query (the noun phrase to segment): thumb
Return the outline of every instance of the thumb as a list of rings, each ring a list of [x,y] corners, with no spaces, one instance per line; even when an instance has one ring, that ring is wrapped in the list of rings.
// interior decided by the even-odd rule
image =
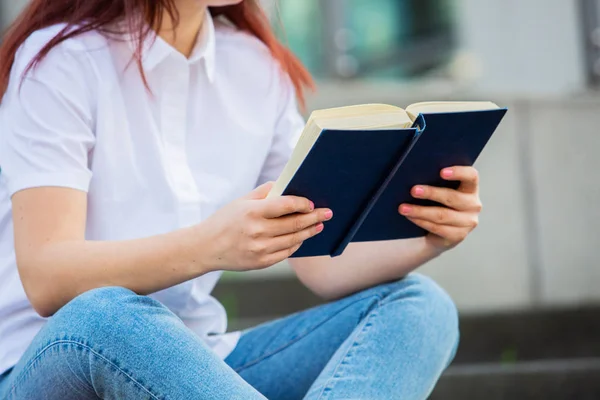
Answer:
[[[245,197],[250,200],[261,200],[266,198],[272,188],[274,184],[274,182],[268,182],[258,187],[251,192],[246,196]]]

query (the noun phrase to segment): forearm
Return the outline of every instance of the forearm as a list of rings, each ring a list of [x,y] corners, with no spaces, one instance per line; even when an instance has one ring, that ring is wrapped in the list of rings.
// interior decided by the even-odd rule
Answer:
[[[197,255],[202,253],[198,248],[198,235],[201,229],[194,227],[146,238],[124,241],[65,241],[41,245],[34,251],[22,251],[19,260],[19,268],[27,293],[35,308],[43,315],[51,315],[76,296],[90,289],[107,286],[119,286],[128,288],[139,294],[148,294],[170,287],[201,275],[209,271],[210,267]]]
[[[399,279],[405,276],[412,271],[441,254],[440,251],[427,244],[425,238],[381,242],[359,243],[352,243],[348,246],[343,255],[335,258],[321,257],[291,259],[290,262],[300,280],[308,287],[320,296],[327,298],[338,298],[382,283]]]

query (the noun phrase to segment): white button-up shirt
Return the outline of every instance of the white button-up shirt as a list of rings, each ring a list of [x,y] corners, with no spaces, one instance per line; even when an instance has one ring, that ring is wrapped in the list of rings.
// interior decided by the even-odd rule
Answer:
[[[0,108],[0,374],[15,364],[46,320],[37,315],[26,297],[18,275],[15,257],[10,198],[15,192],[32,187],[53,186],[74,188],[88,193],[86,240],[124,240],[159,234],[199,223],[225,204],[245,194],[263,182],[276,179],[287,160],[304,124],[297,110],[293,87],[265,46],[256,39],[208,17],[192,55],[188,59],[159,38],[147,42],[142,63],[150,91],[146,88],[135,62],[131,62],[133,51],[131,40],[110,40],[94,31],[68,40],[52,50],[47,58],[21,82],[20,78],[31,59],[62,27],[56,26],[35,32],[19,50],[13,67],[9,89]],[[153,295],[174,312],[223,358],[234,348],[238,335],[226,332],[225,310],[210,294],[221,273],[211,273]]]

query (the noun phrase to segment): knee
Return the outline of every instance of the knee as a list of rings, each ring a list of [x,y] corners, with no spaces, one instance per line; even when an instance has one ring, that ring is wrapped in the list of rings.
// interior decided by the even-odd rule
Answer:
[[[120,287],[103,287],[90,290],[81,294],[73,299],[59,310],[56,315],[67,314],[71,316],[81,315],[90,316],[99,313],[108,313],[113,314],[118,311],[124,309],[120,306],[127,304],[129,299],[137,296],[135,293],[128,289]]]
[[[453,358],[458,347],[459,339],[459,324],[458,311],[455,304],[447,292],[442,288],[431,278],[418,274],[411,274],[399,282],[401,285],[400,293],[402,298],[407,299],[412,306],[411,308],[418,318],[420,330],[424,339],[429,338],[433,343],[431,344],[442,348],[449,354],[450,359]]]
[[[60,309],[50,320],[55,328],[61,327],[65,333],[75,332],[91,336],[101,335],[108,328],[117,330],[130,323],[135,316],[140,314],[146,302],[156,302],[147,297],[138,295],[131,290],[120,287],[104,287],[88,291],[76,297]]]
[[[417,298],[426,308],[426,309],[434,314],[442,325],[453,326],[458,327],[458,311],[454,302],[447,292],[438,284],[432,279],[423,275],[414,273],[405,278],[405,282],[413,297]]]

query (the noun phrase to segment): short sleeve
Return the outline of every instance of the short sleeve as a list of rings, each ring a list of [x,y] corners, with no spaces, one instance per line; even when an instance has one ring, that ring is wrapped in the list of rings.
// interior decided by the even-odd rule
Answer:
[[[298,109],[295,90],[289,78],[282,73],[282,77],[278,86],[279,93],[278,97],[279,101],[278,113],[274,129],[274,134],[270,150],[263,166],[258,183],[260,185],[269,181],[276,181],[289,159],[297,142],[301,135],[305,125],[305,122]]]
[[[44,60],[21,80],[26,66],[41,46],[26,43],[20,50],[13,66],[8,90],[0,106],[0,165],[2,177],[6,183],[10,195],[27,188],[50,186],[67,187],[87,192],[92,174],[88,164],[88,156],[96,141],[92,129],[92,105],[89,74],[90,67],[84,53],[64,48],[64,44],[54,48]]]

